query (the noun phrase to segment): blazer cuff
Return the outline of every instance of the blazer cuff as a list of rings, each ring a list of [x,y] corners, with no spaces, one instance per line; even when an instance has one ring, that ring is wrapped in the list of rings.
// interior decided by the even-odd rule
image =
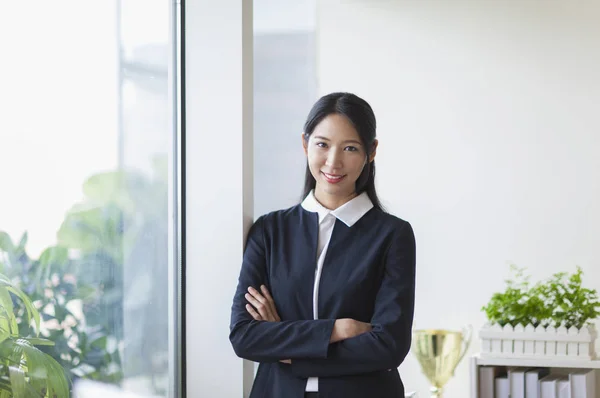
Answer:
[[[315,331],[317,335],[317,339],[315,341],[316,348],[318,353],[319,353],[318,358],[322,358],[324,359],[328,357],[329,346],[331,337],[335,323],[336,319],[324,319],[315,321],[319,322],[319,327]],[[292,358],[292,364],[295,362]]]

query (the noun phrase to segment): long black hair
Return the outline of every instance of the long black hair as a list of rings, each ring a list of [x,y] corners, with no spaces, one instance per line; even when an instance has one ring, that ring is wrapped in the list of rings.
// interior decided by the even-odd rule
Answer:
[[[339,114],[345,116],[352,124],[357,131],[361,141],[366,150],[367,157],[371,154],[374,149],[374,144],[376,137],[376,119],[373,111],[370,105],[363,99],[351,93],[341,92],[333,92],[322,97],[315,103],[310,111],[304,126],[304,141],[308,141],[316,126],[326,117],[332,114]],[[367,162],[363,170],[356,182],[356,193],[359,194],[366,191],[374,207],[384,211],[376,192],[375,183],[375,161]],[[305,198],[316,186],[316,181],[312,175],[307,161],[305,176],[305,183],[302,198]]]

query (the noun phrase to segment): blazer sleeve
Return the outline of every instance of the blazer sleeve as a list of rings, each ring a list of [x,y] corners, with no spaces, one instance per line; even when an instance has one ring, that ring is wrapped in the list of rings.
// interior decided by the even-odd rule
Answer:
[[[385,257],[385,274],[376,297],[374,314],[371,323],[373,328],[370,332],[330,345],[327,358],[319,359],[304,358],[292,359],[291,370],[297,377],[331,377],[358,374],[398,368],[408,353],[411,343],[413,317],[414,313],[416,247],[413,229],[407,221],[402,225],[398,226]]]
[[[237,356],[256,362],[275,362],[280,360],[298,357],[309,358],[323,358],[327,357],[329,342],[333,329],[334,319],[271,322],[254,320],[245,308],[247,302],[244,296],[250,286],[258,289],[262,283],[269,287],[267,274],[265,242],[264,235],[265,217],[261,216],[254,224],[250,230],[247,239],[240,273],[232,307],[229,339]]]

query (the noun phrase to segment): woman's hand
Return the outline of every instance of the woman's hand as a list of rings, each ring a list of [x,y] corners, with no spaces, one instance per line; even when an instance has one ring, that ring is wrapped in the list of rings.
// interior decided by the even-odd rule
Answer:
[[[333,343],[337,342],[357,336],[364,333],[370,332],[372,328],[371,324],[363,322],[348,318],[338,319],[335,322],[331,337],[330,338],[330,342]]]
[[[250,304],[246,304],[246,309],[255,320],[261,321],[277,322],[281,321],[276,309],[274,301],[265,285],[260,286],[261,292],[258,291],[252,287],[248,287],[248,292],[244,295]]]
[[[265,285],[260,286],[262,294],[252,287],[248,287],[248,292],[245,296],[250,303],[245,306],[247,310],[255,320],[260,320],[272,322],[277,322],[281,321],[276,309],[274,301]],[[280,363],[291,364],[291,359],[286,359],[284,360],[280,360]]]

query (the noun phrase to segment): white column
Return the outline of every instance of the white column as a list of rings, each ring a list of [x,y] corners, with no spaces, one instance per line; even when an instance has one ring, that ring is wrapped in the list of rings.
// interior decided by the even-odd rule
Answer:
[[[235,356],[228,339],[231,303],[237,283],[246,233],[253,220],[253,179],[252,102],[253,95],[252,50],[252,0],[187,0],[185,6],[186,172],[186,321],[187,397],[200,397],[239,398],[247,395],[252,382],[253,370],[252,364],[241,360]]]

